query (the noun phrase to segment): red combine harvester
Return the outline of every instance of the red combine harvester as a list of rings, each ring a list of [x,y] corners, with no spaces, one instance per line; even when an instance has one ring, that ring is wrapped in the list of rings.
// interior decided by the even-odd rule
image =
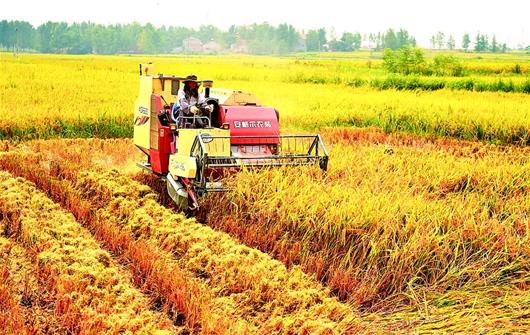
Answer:
[[[245,167],[252,168],[318,164],[323,171],[327,170],[328,154],[320,135],[279,135],[279,112],[271,107],[262,106],[254,95],[245,92],[211,88],[213,83],[209,80],[195,81],[203,85],[205,101],[197,108],[205,112],[186,117],[172,114],[173,105],[177,102],[178,89],[187,78],[170,75],[154,74],[154,66],[150,64],[140,65],[140,88],[134,111],[134,144],[147,155],[147,161],[138,165],[166,180],[168,193],[178,206],[184,210],[193,211],[199,208],[199,197],[209,192],[226,191],[221,182],[224,176]]]

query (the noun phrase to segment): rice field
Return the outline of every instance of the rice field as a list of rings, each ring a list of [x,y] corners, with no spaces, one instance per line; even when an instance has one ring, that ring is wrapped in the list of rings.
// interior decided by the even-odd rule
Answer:
[[[0,94],[0,326],[8,334],[119,333],[164,334],[523,334],[530,332],[530,148],[530,96],[523,89],[528,81],[528,54],[457,54],[466,69],[465,77],[393,77],[384,72],[379,53],[359,52],[339,54],[306,54],[283,58],[240,56],[78,56],[1,54]],[[282,133],[321,133],[331,155],[327,174],[316,168],[244,171],[225,180],[231,191],[202,199],[202,212],[195,218],[187,218],[171,204],[163,183],[134,166],[144,158],[132,142],[132,108],[138,87],[138,62],[155,61],[158,72],[214,78],[215,85],[254,92],[266,104],[279,108]],[[400,80],[420,83],[413,87],[397,87]],[[452,86],[459,82],[472,81],[472,88]],[[428,89],[428,82],[444,82],[443,87]],[[394,80],[395,86],[375,85]],[[509,83],[518,89],[501,89]],[[511,70],[520,63],[520,74]]]
[[[470,60],[468,77],[449,77],[401,78],[383,73],[380,58],[375,58],[369,66],[364,60],[352,59],[341,60],[229,56],[178,57],[74,56],[21,55],[16,58],[7,54],[2,54],[1,100],[0,113],[11,116],[0,119],[0,139],[24,139],[61,137],[132,137],[131,110],[138,88],[138,63],[150,61],[156,62],[157,72],[185,75],[193,72],[201,78],[213,78],[216,86],[249,91],[258,95],[263,103],[278,108],[282,116],[281,126],[285,129],[313,130],[326,126],[380,127],[389,133],[400,132],[431,136],[475,140],[498,144],[529,145],[530,112],[528,107],[529,91],[505,92],[499,82],[509,85],[530,85],[529,73],[526,69],[530,56],[522,54],[510,61],[502,60],[496,65]],[[471,90],[446,88],[433,90],[416,83],[420,81],[449,83],[455,80],[465,81]],[[499,65],[507,69],[521,63],[522,74],[509,73],[497,74]],[[476,90],[479,85],[498,85],[482,92]],[[492,68],[492,72],[476,71],[478,65]],[[364,82],[373,82],[375,87]]]

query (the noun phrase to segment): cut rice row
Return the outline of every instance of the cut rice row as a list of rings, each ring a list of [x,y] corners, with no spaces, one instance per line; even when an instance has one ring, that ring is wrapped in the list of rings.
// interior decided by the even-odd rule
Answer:
[[[28,334],[34,332],[35,329],[40,329],[48,333],[53,333],[57,328],[57,323],[50,309],[41,309],[39,304],[46,292],[39,291],[35,276],[33,272],[35,270],[25,255],[25,250],[8,239],[0,236],[0,328],[7,334]],[[0,233],[2,228],[0,225]]]
[[[17,169],[14,162],[21,159],[20,155],[10,154],[0,159],[3,167],[35,180],[56,199],[65,205],[80,218],[92,221],[95,226],[120,227],[122,233],[127,233],[148,248],[162,248],[164,252],[173,256],[173,262],[187,274],[207,285],[208,291],[203,292],[200,319],[203,323],[216,314],[239,320],[248,327],[245,332],[260,333],[319,332],[342,333],[361,331],[358,318],[349,307],[330,297],[328,291],[297,268],[288,271],[281,263],[258,251],[241,245],[225,234],[217,232],[192,220],[188,220],[159,205],[149,188],[121,175],[116,171],[105,171],[77,173],[79,167],[66,164],[54,164],[49,168],[39,163],[43,160],[36,154],[32,159],[28,169]],[[81,201],[88,201],[91,207],[76,211],[75,208],[84,208]],[[45,175],[46,181],[36,177]],[[201,289],[200,284],[195,287]]]
[[[90,233],[80,226],[71,214],[64,211],[30,183],[20,178],[15,178],[7,172],[0,172],[0,215],[4,233],[21,242],[41,273],[46,279],[44,284],[50,295],[50,301],[59,319],[60,331],[74,333],[105,333],[128,332],[151,334],[156,333],[172,333],[173,325],[163,314],[149,310],[149,301],[136,289],[130,284],[130,278],[116,268],[110,255],[101,249]]]

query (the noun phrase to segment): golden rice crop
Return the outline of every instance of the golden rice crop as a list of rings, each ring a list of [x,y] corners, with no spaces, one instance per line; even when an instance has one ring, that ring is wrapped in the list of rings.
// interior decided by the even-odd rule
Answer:
[[[503,147],[451,140],[437,140],[405,135],[390,135],[374,130],[353,130],[345,128],[324,130],[323,135],[330,147],[333,165],[325,177],[317,171],[308,170],[309,175],[291,171],[263,171],[258,174],[246,173],[236,176],[235,191],[211,203],[208,225],[229,232],[247,244],[266,251],[289,266],[300,265],[304,271],[314,273],[331,288],[332,293],[349,300],[352,311],[360,310],[360,327],[387,332],[433,332],[440,328],[472,334],[476,328],[488,332],[516,331],[529,328],[526,320],[528,292],[527,259],[528,225],[528,149]],[[127,173],[135,173],[127,157],[137,152],[129,140],[70,140],[66,141],[37,141],[9,148],[14,151],[35,151],[47,158],[30,166],[47,165],[49,161],[74,162],[94,170],[96,166],[114,166]],[[89,203],[92,209],[99,201],[116,206],[99,211],[106,217],[102,225],[116,223],[116,213],[128,214],[129,221],[118,224],[143,234],[146,228],[156,226],[143,211],[131,210],[145,205],[113,200],[112,192],[129,196],[142,188],[117,185],[132,185],[115,175],[109,179],[116,182],[114,187],[92,172],[90,179],[82,178],[86,193],[100,193],[101,200],[91,197]],[[153,244],[174,250],[176,241],[151,237]],[[76,180],[76,169],[69,172],[66,164],[52,170]],[[31,174],[46,175],[32,167]],[[13,159],[10,169],[15,170],[17,159]],[[77,190],[72,195],[77,198],[82,193]],[[251,179],[252,191],[246,186]],[[488,315],[486,321],[478,315]],[[65,193],[63,185],[58,192]]]
[[[34,261],[48,277],[45,289],[52,290],[55,308],[61,327],[58,331],[78,333],[107,333],[124,332],[169,334],[172,329],[171,323],[161,315],[148,310],[148,301],[135,289],[131,286],[127,277],[114,268],[112,259],[108,253],[100,249],[89,233],[76,222],[71,214],[67,214],[32,185],[20,178],[16,179],[3,171],[0,175],[0,209],[5,234],[22,241],[29,253],[35,253]]]
[[[503,150],[474,145],[470,149],[462,145],[453,148],[458,154],[425,146],[421,150],[399,146],[372,146],[368,143],[353,145],[335,144],[331,150],[331,165],[327,175],[300,169],[274,170],[263,173],[250,171],[236,175],[232,191],[217,199],[211,210],[217,214],[208,221],[209,226],[228,227],[239,236],[256,238],[253,244],[276,254],[285,261],[304,265],[332,287],[343,298],[370,304],[390,295],[419,287],[452,287],[470,280],[478,283],[483,274],[476,269],[488,270],[487,280],[493,280],[494,269],[525,266],[524,256],[528,254],[530,198],[530,163],[527,158],[529,150],[509,148]],[[491,255],[486,258],[481,257],[485,251]],[[279,240],[271,245],[270,240]]]
[[[181,57],[67,56],[23,55],[16,59],[4,54],[1,61],[4,69],[0,82],[0,93],[3,103],[0,107],[0,136],[5,138],[92,137],[132,137],[131,109],[138,89],[138,62],[155,61],[159,72],[178,74],[196,73],[202,78],[215,79],[216,86],[250,91],[258,95],[263,103],[274,106],[280,110],[282,126],[288,128],[314,129],[323,126],[345,125],[382,127],[386,132],[408,132],[505,143],[529,144],[530,111],[528,107],[528,94],[518,93],[454,91],[447,89],[432,92],[420,90],[407,91],[381,90],[365,86],[355,87],[357,82],[382,79],[382,88],[386,79],[390,86],[403,81],[415,80],[404,78],[387,78],[382,70],[358,60],[306,60],[263,57]],[[452,83],[461,80],[463,86],[478,86],[470,82],[481,81],[485,85],[498,85],[499,76],[495,75],[474,75],[468,78],[419,78],[419,81]],[[527,75],[515,75],[508,79],[516,86],[528,81]],[[506,81],[499,90],[510,88]]]
[[[530,162],[528,149],[503,148],[463,142],[439,143],[419,138],[392,138],[380,133],[372,134],[370,139],[354,139],[359,134],[346,130],[330,132],[344,138],[353,133],[347,146],[344,139],[332,141],[330,170],[324,175],[312,169],[287,169],[262,172],[247,171],[236,175],[230,185],[233,190],[222,196],[209,198],[207,224],[229,232],[248,244],[270,253],[288,265],[301,265],[305,271],[314,273],[340,297],[354,305],[378,311],[398,306],[413,308],[404,313],[409,321],[418,320],[418,313],[432,314],[427,324],[417,324],[417,331],[469,329],[479,325],[487,332],[497,330],[499,324],[514,330],[527,329],[528,324],[522,316],[529,311],[527,305],[530,262],[528,245],[530,238]],[[395,324],[401,317],[399,312],[383,319]],[[460,308],[470,316],[459,321],[455,315]],[[491,322],[472,320],[482,313],[486,313]],[[473,304],[473,299],[487,299],[488,303]]]
[[[29,333],[36,329],[73,328],[80,315],[63,310],[54,317],[49,308],[27,310],[21,286],[29,286],[44,293],[32,296],[35,301],[54,301],[66,295],[54,279],[75,277],[69,288],[84,293],[77,285],[85,278],[84,268],[65,274],[66,257],[75,257],[79,264],[107,249],[120,264],[112,260],[113,275],[125,273],[126,281],[139,300],[122,308],[139,314],[129,327],[143,323],[164,329],[170,319],[178,329],[195,333],[437,333],[525,333],[530,327],[527,316],[529,312],[530,153],[527,148],[492,144],[530,145],[530,111],[527,94],[443,89],[427,92],[428,85],[489,85],[500,90],[529,81],[526,54],[490,55],[458,54],[471,77],[388,77],[379,60],[366,53],[351,53],[331,60],[327,54],[284,58],[246,56],[198,57],[160,57],[21,55],[18,59],[2,53],[0,80],[0,138],[22,139],[55,137],[132,136],[131,111],[137,88],[137,63],[155,61],[159,73],[192,74],[216,80],[215,86],[253,91],[266,104],[278,107],[283,132],[321,131],[331,153],[329,171],[324,175],[318,169],[246,171],[229,180],[232,192],[205,200],[207,227],[161,206],[165,192],[161,184],[138,172],[133,163],[144,158],[128,139],[0,142],[0,168],[27,179],[75,216],[75,220],[26,183],[1,173],[1,184],[12,192],[0,195],[4,226],[9,228],[8,252],[0,250],[5,257],[26,259],[24,269],[36,269],[37,276],[22,281],[14,266],[0,261],[0,325]],[[87,242],[97,252],[79,256],[69,250]],[[381,89],[388,85],[418,85],[416,90]],[[42,252],[53,262],[37,262]],[[97,302],[90,302],[84,312],[89,314]],[[242,243],[268,253],[285,265]],[[26,204],[32,197],[45,205]],[[16,242],[12,232],[25,231]],[[53,213],[39,218],[38,209]],[[448,139],[481,140],[490,144]],[[53,230],[30,229],[38,224]],[[520,75],[512,72],[515,65],[520,64]],[[361,131],[351,127],[377,127]],[[73,226],[72,236],[63,229]],[[94,276],[104,270],[87,271]]]

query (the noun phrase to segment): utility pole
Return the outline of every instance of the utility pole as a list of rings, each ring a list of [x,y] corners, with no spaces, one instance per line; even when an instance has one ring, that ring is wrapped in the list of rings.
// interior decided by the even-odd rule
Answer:
[[[15,42],[13,48],[13,54],[16,59],[17,56],[18,47],[19,39],[19,31],[17,26],[15,29]]]

